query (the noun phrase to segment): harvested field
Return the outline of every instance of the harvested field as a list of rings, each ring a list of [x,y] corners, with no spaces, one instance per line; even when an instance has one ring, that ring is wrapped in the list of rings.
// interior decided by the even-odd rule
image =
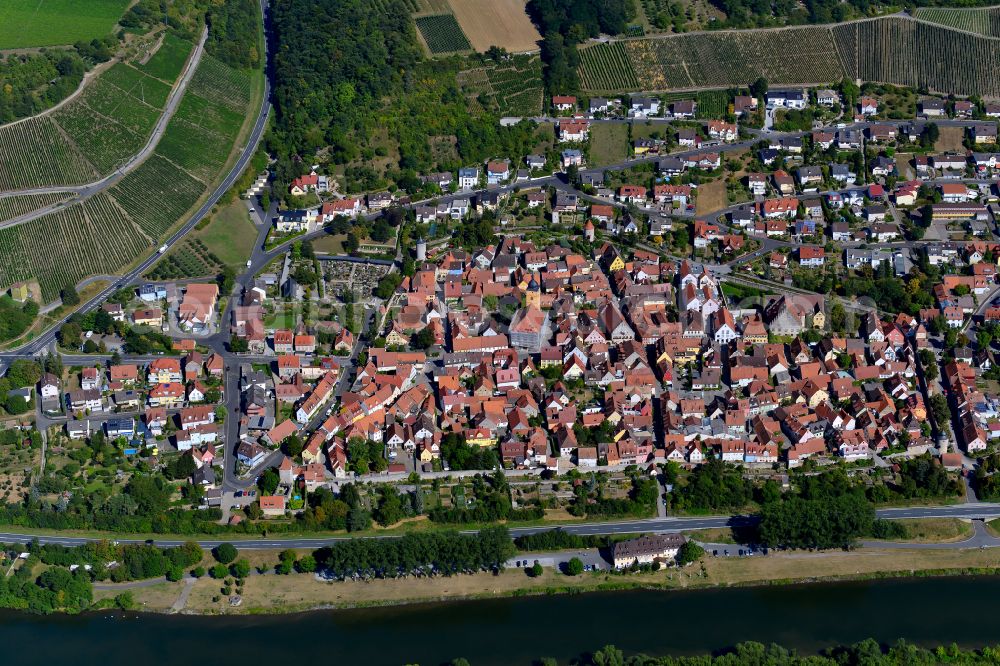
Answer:
[[[449,0],[456,19],[475,50],[485,52],[491,46],[498,46],[513,52],[536,51],[541,37],[525,11],[526,0],[493,0],[487,3],[480,0]]]

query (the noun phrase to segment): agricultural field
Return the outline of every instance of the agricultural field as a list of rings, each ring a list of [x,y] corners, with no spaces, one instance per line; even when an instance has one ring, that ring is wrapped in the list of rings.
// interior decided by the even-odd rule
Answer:
[[[77,147],[67,140],[61,128],[53,121],[51,116],[42,116],[0,127],[0,154],[4,155],[0,172],[0,190],[15,190],[33,186],[56,185],[73,185],[95,180],[99,174],[92,164],[86,159]]]
[[[843,78],[843,69],[836,55],[832,36],[828,28],[806,27],[786,30],[734,31],[681,35],[655,39],[626,41],[624,45],[633,69],[642,89],[661,90],[746,85],[762,76],[772,84],[826,83]]]
[[[103,37],[111,33],[127,7],[132,3],[127,0],[0,0],[0,49],[9,49],[74,44],[78,41]]]
[[[151,279],[175,279],[216,275],[227,265],[238,269],[250,255],[258,232],[249,219],[246,207],[243,201],[237,199],[221,209],[211,217],[200,223],[193,234],[168,253],[166,257],[155,265],[148,275]]]
[[[160,261],[147,273],[147,277],[154,280],[164,280],[214,276],[218,274],[223,264],[217,256],[210,252],[203,242],[194,238],[187,238]]]
[[[167,82],[173,82],[178,78],[193,48],[193,44],[168,33],[164,37],[163,42],[156,51],[145,63],[137,62],[132,63],[138,70],[148,75]]]
[[[54,193],[48,194],[17,196],[0,198],[0,222],[11,220],[20,216],[70,198],[70,193]]]
[[[490,111],[498,113],[502,116],[533,116],[541,114],[543,93],[541,63],[540,59],[535,55],[512,55],[510,60],[500,63],[490,62],[484,66],[462,71],[458,76],[459,85],[467,96],[472,97]]]
[[[163,138],[151,157],[108,190],[85,201],[15,227],[0,230],[0,285],[31,278],[38,279],[46,303],[57,298],[60,290],[94,274],[114,274],[157,245],[170,228],[198,201],[218,175],[233,149],[232,145],[250,112],[248,107],[253,98],[253,82],[249,74],[232,69],[205,55],[175,117],[169,123]],[[156,80],[133,69],[144,82]],[[183,143],[187,141],[200,149],[194,153]],[[215,251],[210,249],[204,258],[210,262]],[[37,247],[45,247],[51,251],[39,255]],[[212,246],[206,238],[201,243]]]
[[[178,218],[192,206],[205,189],[205,183],[196,179],[159,154],[155,154],[107,191],[150,238],[156,239],[163,235]]]
[[[162,80],[125,63],[115,64],[88,85],[80,95],[51,114],[35,117],[0,127],[0,150],[4,155],[0,173],[0,191],[45,186],[71,186],[94,181],[124,164],[145,145],[161,114],[172,85],[192,47],[189,43],[167,39],[146,65],[162,76],[171,76],[170,80]]]
[[[829,84],[846,76],[865,81],[928,89],[936,92],[1000,97],[1000,80],[994,74],[1000,65],[1000,40],[925,22],[893,16],[845,23],[834,26],[805,26],[797,28],[708,32],[606,42],[581,49],[580,79],[584,91],[595,93],[684,90],[747,85],[762,76],[772,85]],[[997,25],[1000,32],[1000,9],[996,9]],[[993,30],[983,24],[979,27],[984,33]],[[935,55],[927,58],[928,49]]]
[[[431,55],[466,51],[471,48],[471,44],[459,25],[454,15],[450,14],[434,15],[416,17],[415,23]]]
[[[913,20],[889,17],[884,19],[843,24],[832,29],[848,76],[869,81],[924,88],[943,93],[974,94],[993,97],[1000,96],[1000,79],[995,75],[1000,63],[1000,41]]]
[[[592,92],[611,92],[635,90],[640,89],[641,85],[636,75],[624,42],[600,43],[580,51],[581,66],[580,71],[580,79],[583,89]]]
[[[920,7],[915,9],[913,13],[914,17],[920,20],[979,34],[991,37],[1000,37],[1000,7],[962,8]]]
[[[537,51],[541,37],[525,11],[526,0],[491,0],[487,2],[480,0],[449,0],[449,4],[462,30],[476,51],[484,52],[492,46],[501,47],[513,53]]]
[[[128,263],[149,247],[149,242],[122,213],[106,195],[100,194],[80,205],[73,206],[20,225],[0,230],[0,255],[5,259],[0,264],[0,282],[6,285],[16,281],[35,278],[40,284],[43,300],[48,302],[57,298],[60,290],[90,275],[112,273]],[[52,238],[59,238],[59,243],[52,242]],[[44,246],[45,252],[37,251]]]

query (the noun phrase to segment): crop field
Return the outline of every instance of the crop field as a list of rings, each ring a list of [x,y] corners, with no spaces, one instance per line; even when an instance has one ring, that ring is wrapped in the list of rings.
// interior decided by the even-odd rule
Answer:
[[[159,48],[145,64],[139,63],[133,64],[137,69],[148,75],[171,83],[176,80],[182,71],[187,60],[193,48],[193,43],[179,38],[171,34],[167,34]]]
[[[152,238],[157,239],[192,206],[205,189],[205,184],[156,153],[109,190],[110,194],[136,223]]]
[[[770,31],[741,31],[680,35],[666,38],[623,42],[642,89],[656,90],[746,85],[762,76],[770,83],[820,83],[833,81],[842,77],[843,71],[835,52],[832,36],[828,28],[804,28]]]
[[[0,127],[0,153],[3,157],[0,169],[0,190],[14,190],[32,186],[53,185],[69,185],[88,182],[97,178],[98,172],[74,145],[68,141],[59,126],[53,121],[51,116],[42,116],[30,120]]]
[[[11,220],[25,214],[70,198],[71,194],[63,193],[46,194],[6,197],[0,199],[0,222]]]
[[[580,77],[582,87],[586,90],[595,92],[604,91],[625,91],[639,89],[641,84],[635,73],[630,57],[623,42],[601,43],[580,51],[581,66]]]
[[[78,41],[103,37],[111,32],[129,4],[131,0],[0,0],[0,49],[8,49],[73,44]]]
[[[526,0],[447,0],[462,30],[475,50],[483,53],[492,46],[501,47],[513,53],[536,51],[541,37],[526,13]]]
[[[146,275],[151,279],[162,280],[212,276],[218,274],[223,266],[222,262],[214,253],[210,252],[204,242],[195,238],[186,238],[181,244],[177,246]]]
[[[1000,62],[1000,41],[917,21],[897,18],[886,18],[875,21],[863,21],[832,28],[848,75],[862,80],[925,88],[943,93],[975,94],[994,97],[1000,95],[1000,80],[996,75]]]
[[[919,7],[915,9],[914,14],[915,18],[924,21],[992,37],[1000,37],[1000,7],[964,8]]]
[[[538,116],[542,110],[542,76],[540,59],[535,55],[513,55],[510,60],[502,63],[491,63],[485,66],[461,72],[458,77],[460,85],[466,94],[477,98],[481,96],[489,100],[490,110],[498,112],[501,116]]]
[[[415,22],[428,49],[432,55],[464,51],[471,49],[471,44],[459,25],[453,14],[439,14],[441,15],[421,16],[416,18]]]
[[[217,101],[239,113],[243,114],[252,97],[252,82],[250,76],[245,72],[229,67],[217,59],[206,54],[203,55],[196,72],[189,84],[188,91],[205,98]]]

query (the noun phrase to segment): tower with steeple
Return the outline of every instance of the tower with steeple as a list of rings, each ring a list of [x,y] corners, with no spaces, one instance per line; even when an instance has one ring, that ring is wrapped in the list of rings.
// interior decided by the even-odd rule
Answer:
[[[540,309],[540,286],[535,277],[533,272],[526,289],[524,299],[524,304],[526,308],[534,307],[535,308]]]

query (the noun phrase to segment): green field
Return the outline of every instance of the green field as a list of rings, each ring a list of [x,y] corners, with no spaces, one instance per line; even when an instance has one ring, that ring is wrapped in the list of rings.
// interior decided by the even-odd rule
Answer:
[[[130,0],[0,0],[0,49],[7,49],[72,44],[80,40],[89,40],[102,37],[110,33],[129,5]]]
[[[915,18],[925,21],[942,25],[991,37],[1000,37],[1000,7],[960,8],[928,7],[919,7],[914,10]]]
[[[250,255],[257,236],[257,230],[250,220],[245,204],[239,200],[234,200],[231,204],[220,210],[205,228],[197,232],[196,237],[201,241],[226,264],[236,267],[245,263]]]
[[[471,50],[471,45],[453,14],[441,14],[439,15],[423,16],[415,18],[415,23],[429,50],[432,55]]]
[[[623,162],[628,154],[628,127],[623,123],[595,123],[590,130],[590,162],[588,166],[599,167]]]
[[[464,70],[457,75],[458,83],[474,105],[482,105],[489,111],[498,113],[502,116],[535,116],[541,114],[543,91],[541,61],[537,56],[520,54],[511,56],[501,63],[488,62],[482,66]]]
[[[243,265],[250,255],[258,232],[251,222],[244,202],[237,199],[211,217],[203,228],[198,229],[154,267],[148,274],[152,279],[174,279],[217,275],[227,265],[235,269]]]
[[[167,34],[159,48],[146,63],[134,63],[136,68],[145,73],[161,80],[171,82],[175,81],[181,72],[193,47],[191,42],[181,39],[171,34]]]

